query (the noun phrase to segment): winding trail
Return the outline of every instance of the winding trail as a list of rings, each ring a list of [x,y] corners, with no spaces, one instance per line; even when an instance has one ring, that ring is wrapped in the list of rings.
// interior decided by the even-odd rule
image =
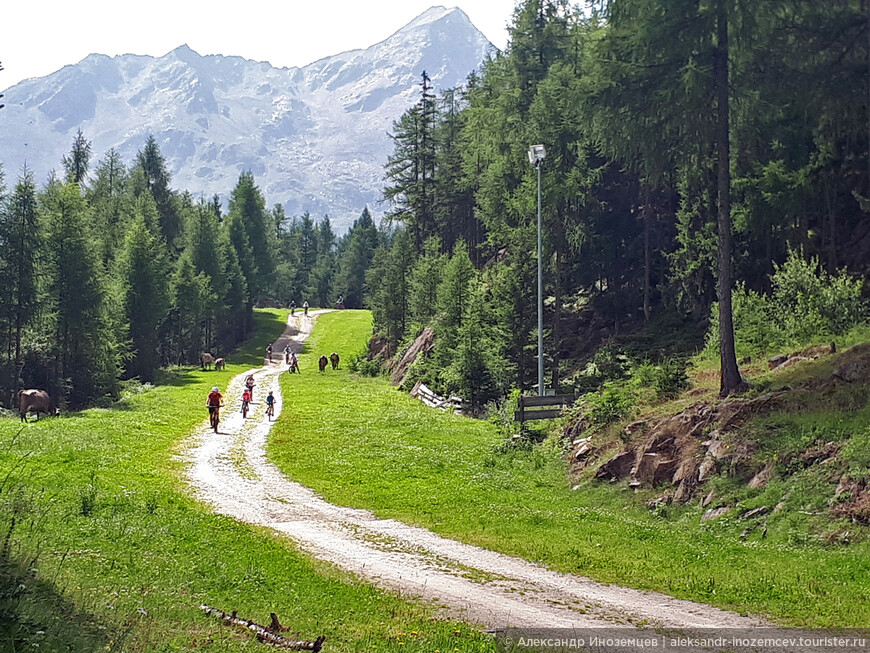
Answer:
[[[247,523],[265,526],[295,541],[302,550],[383,587],[438,603],[451,616],[492,629],[515,628],[588,628],[623,624],[688,632],[710,628],[749,628],[769,624],[757,619],[660,594],[600,584],[585,578],[558,573],[530,562],[441,537],[430,531],[388,519],[380,519],[368,511],[332,505],[307,488],[286,478],[265,456],[265,443],[272,423],[266,419],[263,398],[270,388],[276,397],[275,420],[281,415],[282,401],[278,378],[287,368],[281,355],[287,343],[298,353],[311,331],[317,314],[311,316],[290,318],[285,334],[273,345],[276,362],[251,371],[257,382],[252,410],[245,421],[238,410],[244,374],[233,379],[226,391],[227,407],[217,435],[204,424],[191,437],[189,479],[197,496],[221,513]]]

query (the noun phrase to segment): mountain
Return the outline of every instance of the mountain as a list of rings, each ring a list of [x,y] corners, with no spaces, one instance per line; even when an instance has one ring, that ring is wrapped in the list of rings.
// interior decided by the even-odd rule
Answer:
[[[251,170],[269,205],[283,203],[288,216],[309,211],[315,218],[329,214],[337,231],[343,231],[367,205],[375,216],[387,208],[380,202],[383,166],[392,147],[388,134],[394,121],[419,98],[422,71],[427,71],[436,90],[461,85],[473,70],[478,69],[493,47],[459,8],[433,7],[385,40],[366,49],[344,52],[298,68],[281,68],[235,56],[201,56],[184,44],[163,57],[93,54],[46,77],[24,81],[4,91],[7,107],[0,116],[0,157],[8,182],[13,182],[25,163],[40,184],[52,169],[59,169],[78,129],[92,142],[93,165],[113,146],[130,165],[150,134],[154,136],[169,166],[173,187],[209,197],[216,193],[226,200],[242,171]]]

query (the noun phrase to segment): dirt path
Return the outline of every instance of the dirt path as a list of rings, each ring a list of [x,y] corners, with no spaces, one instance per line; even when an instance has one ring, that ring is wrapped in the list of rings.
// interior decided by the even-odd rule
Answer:
[[[199,498],[213,506],[215,510],[244,522],[265,526],[291,538],[304,550],[376,584],[440,604],[451,616],[488,627],[579,628],[630,624],[690,631],[713,627],[745,628],[762,625],[761,621],[659,594],[599,584],[584,578],[554,572],[526,561],[447,539],[421,528],[378,517],[367,511],[331,505],[309,489],[285,478],[265,457],[265,443],[271,424],[266,418],[263,398],[270,388],[276,397],[276,420],[283,408],[278,376],[287,369],[281,355],[287,342],[298,352],[311,331],[316,314],[312,318],[292,317],[284,336],[274,345],[275,363],[253,371],[257,383],[252,414],[244,421],[238,409],[244,375],[234,378],[226,391],[227,407],[217,435],[204,425],[194,433],[189,478]]]

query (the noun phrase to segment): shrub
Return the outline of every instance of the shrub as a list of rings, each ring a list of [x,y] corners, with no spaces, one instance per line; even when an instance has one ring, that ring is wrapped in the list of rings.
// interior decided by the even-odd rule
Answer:
[[[834,276],[821,269],[817,257],[805,261],[799,252],[791,251],[786,262],[776,268],[772,277],[773,293],[769,297],[746,289],[745,284],[738,283],[732,295],[736,350],[739,356],[758,355],[775,348],[806,343],[814,339],[841,335],[866,320],[866,304],[861,298],[863,281],[851,278],[844,269]],[[710,355],[718,353],[719,335],[718,305],[714,303],[706,343],[706,353]]]
[[[670,398],[674,397],[689,386],[689,379],[685,369],[685,363],[676,359],[670,358],[665,360],[654,368],[653,377],[653,385],[656,391],[658,398]]]
[[[377,377],[383,372],[382,364],[382,360],[378,357],[369,360],[367,348],[363,350],[350,356],[348,363],[348,367],[350,371],[364,376]]]
[[[600,393],[586,394],[583,401],[587,409],[587,415],[592,425],[605,425],[615,422],[629,414],[634,404],[634,395],[630,389],[612,382],[607,382]]]

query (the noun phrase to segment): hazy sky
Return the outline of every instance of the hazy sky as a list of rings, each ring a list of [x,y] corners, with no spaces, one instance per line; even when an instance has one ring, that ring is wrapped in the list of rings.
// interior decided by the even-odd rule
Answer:
[[[127,2],[116,0],[15,0],[3,3],[0,39],[0,61],[5,69],[0,74],[0,89],[8,88],[22,79],[47,75],[92,53],[114,55],[127,53],[160,56],[185,43],[200,54],[235,55],[254,60],[267,61],[276,66],[302,66],[323,57],[348,50],[367,47],[384,39],[433,5],[459,6],[477,27],[499,48],[504,48],[507,40],[506,27],[512,16],[516,0],[456,0],[448,3],[435,0],[246,0],[231,2],[195,0],[146,0],[142,2]]]

